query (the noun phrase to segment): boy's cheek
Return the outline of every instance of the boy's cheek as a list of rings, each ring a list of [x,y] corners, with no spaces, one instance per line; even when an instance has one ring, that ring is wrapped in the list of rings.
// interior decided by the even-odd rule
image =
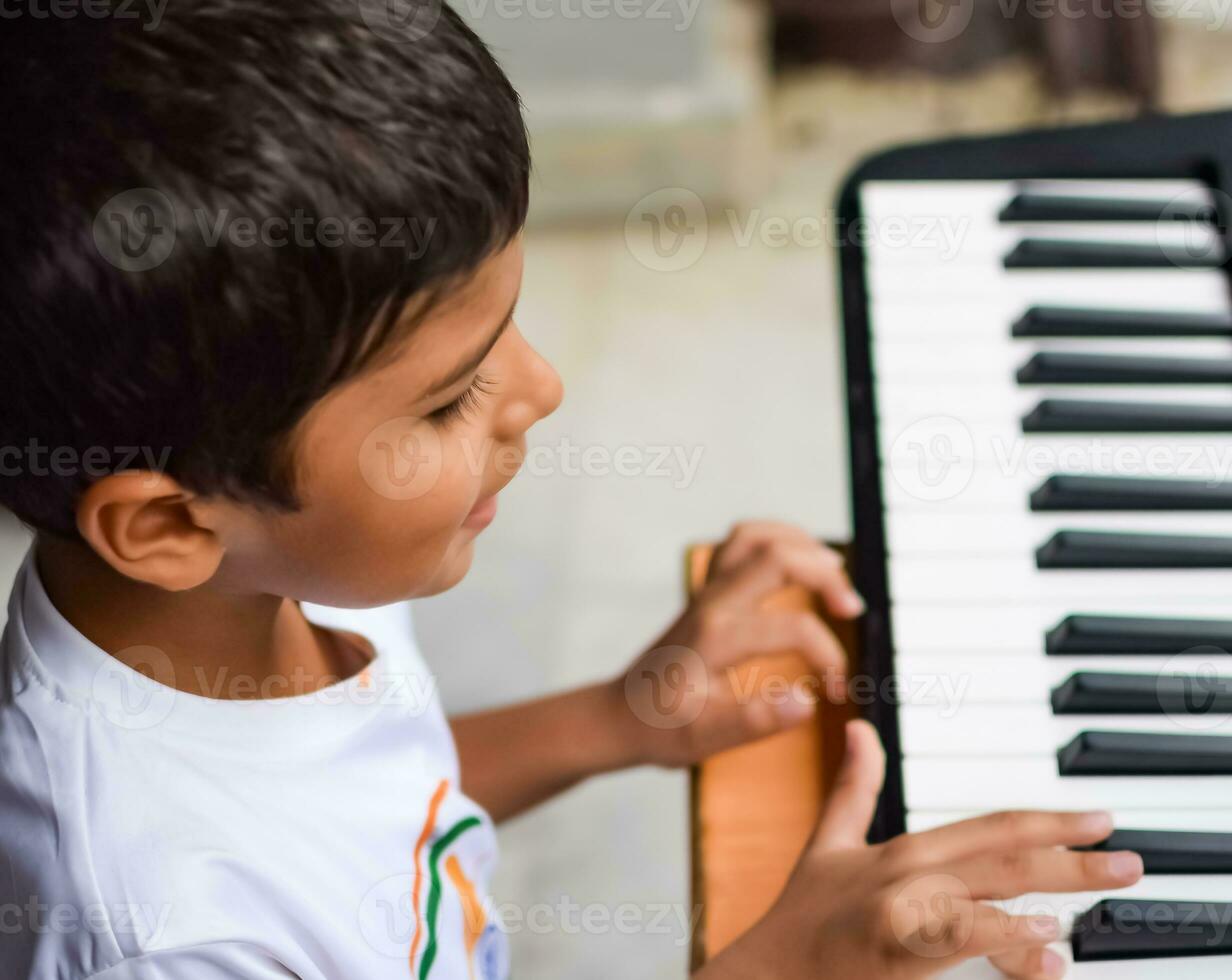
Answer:
[[[400,416],[383,421],[369,430],[358,442],[358,448],[353,457],[344,453],[344,462],[350,475],[358,472],[364,488],[378,499],[395,502],[416,501],[433,494],[441,482],[446,469],[446,448],[439,433],[425,421],[411,416]]]

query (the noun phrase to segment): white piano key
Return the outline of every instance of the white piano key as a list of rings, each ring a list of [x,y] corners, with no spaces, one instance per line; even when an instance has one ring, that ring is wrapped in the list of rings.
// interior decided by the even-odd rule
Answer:
[[[904,428],[926,417],[955,416],[970,424],[1000,424],[1007,432],[1021,431],[1021,419],[1045,399],[1166,405],[1170,404],[1232,406],[1232,386],[1214,385],[1044,385],[1022,386],[1011,378],[1000,379],[990,378],[980,383],[967,383],[960,386],[926,382],[893,385],[882,391],[879,398],[879,416],[886,426]]]
[[[1168,359],[1232,359],[1232,341],[1206,338],[1179,338],[1167,341],[1090,338],[1018,339],[1010,337],[1008,327],[1004,336],[982,335],[977,339],[948,336],[925,338],[877,340],[874,345],[874,374],[880,390],[893,390],[887,386],[936,384],[948,380],[962,380],[981,385],[994,381],[1011,386],[1017,386],[1016,372],[1038,353],[1074,353]]]
[[[964,557],[944,556],[934,557],[890,557],[887,563],[892,594],[899,600],[964,605],[977,601],[1004,604],[1036,604],[1042,601],[1067,600],[1078,606],[1117,598],[1151,601],[1176,593],[1210,599],[1232,596],[1232,569],[1094,570],[1051,569],[1041,572],[1031,556],[995,556],[976,562]]]
[[[930,284],[931,277],[908,272],[881,276],[869,293],[869,327],[873,341],[1010,337],[1013,324],[1032,306],[1050,306],[1172,313],[1225,314],[1229,305],[1226,278],[1217,270],[1148,269],[1131,272],[1124,270],[1099,270],[1048,272],[1016,272],[1010,281],[1000,276],[942,289]]]
[[[986,515],[957,513],[931,514],[925,519],[917,512],[891,512],[886,515],[887,552],[893,556],[934,555],[974,556],[994,555],[1015,556],[1030,554],[1062,530],[1186,535],[1208,537],[1232,537],[1232,513],[1206,512],[1149,512],[1145,513],[1059,512],[1031,513],[1024,507],[1021,512]]]
[[[1042,480],[1056,473],[1185,478],[1224,482],[1232,475],[1232,433],[1157,433],[1127,434],[1087,433],[1025,434],[1016,426],[968,423],[952,415],[939,415],[883,421],[879,425],[880,456],[889,474],[909,489],[916,487],[921,474],[944,470],[941,494],[922,493],[928,499],[957,496],[966,485],[974,468],[989,467],[1003,475],[1022,474]]]
[[[926,810],[1083,809],[1129,809],[1167,813],[1180,807],[1193,811],[1226,809],[1232,799],[1232,777],[1168,776],[1134,777],[1059,776],[1055,757],[1008,758],[965,756],[915,758],[908,754],[901,764],[908,812]]]
[[[1046,656],[1040,650],[1032,654],[1006,654],[991,648],[985,653],[895,653],[895,686],[904,706],[920,707],[1024,705],[1047,706],[1050,692],[1076,672],[1108,672],[1152,676],[1184,676],[1232,678],[1232,654],[1213,650],[1173,655],[1126,655]],[[862,697],[862,688],[855,688],[854,699]]]
[[[918,467],[904,467],[898,471],[903,480],[896,478],[894,468],[887,470],[883,486],[883,503],[887,514],[913,513],[921,520],[929,520],[932,516],[978,514],[1028,513],[1030,495],[1054,473],[1040,474],[1019,470],[1003,474],[994,467],[986,466],[972,467],[967,484],[954,496],[933,500],[921,498],[918,493]],[[1207,467],[1207,475],[1200,481],[1214,490],[1232,480],[1232,474],[1225,474],[1222,479],[1215,477],[1213,467]],[[1094,475],[1119,476],[1109,458],[1102,467],[1095,469]]]
[[[1036,193],[1081,197],[1146,200],[1179,200],[1187,202],[1211,203],[1214,199],[1210,187],[1197,180],[1162,178],[1137,180],[1065,179],[1043,181],[991,180],[931,181],[868,181],[861,186],[861,207],[865,217],[874,218],[907,214],[964,214],[990,223],[999,221],[1000,212],[1016,195],[1026,190]]]
[[[917,483],[919,468],[899,461],[901,480],[895,478],[893,469],[888,470],[882,483],[884,508],[889,514],[906,511],[926,514],[955,512],[966,513],[1017,511],[1025,510],[1030,495],[1047,478],[1026,472],[1002,473],[991,467],[974,467],[968,475],[967,482],[957,494],[937,500],[924,499],[918,493]]]
[[[1157,245],[1197,257],[1220,254],[1221,242],[1216,230],[1206,225],[1149,222],[1021,223],[990,226],[958,216],[924,215],[888,216],[881,226],[871,225],[865,257],[873,273],[923,269],[965,278],[974,275],[1016,274],[1004,268],[1003,259],[1024,239],[1032,238],[1078,242]]]
[[[1177,197],[1196,203],[1214,203],[1215,197],[1210,187],[1200,181],[1190,179],[1156,178],[1133,180],[1111,180],[1086,178],[1082,179],[1039,179],[1012,181],[1014,193],[1029,191],[1035,193],[1082,197],[1102,197],[1152,200],[1170,199]]]
[[[903,706],[898,713],[901,739],[909,758],[946,757],[1033,758],[1055,760],[1056,752],[1083,731],[1094,730],[1166,735],[1232,735],[1232,714],[1186,715],[1053,715],[1050,704],[1043,700],[1030,704],[970,704],[959,692],[961,683],[951,695],[936,695],[941,704]],[[1232,792],[1232,778],[1227,786]]]
[[[1125,301],[1143,309],[1159,309],[1161,303],[1169,302],[1174,291],[1203,289],[1202,279],[1211,269],[1151,268],[1098,270],[1082,269],[1030,269],[974,274],[960,266],[882,267],[865,269],[870,293],[884,301],[903,302],[915,298],[922,308],[943,302],[951,303],[958,294],[978,304],[989,302],[996,296],[1018,308],[1014,316],[1033,305],[1097,306],[1118,309]],[[874,319],[874,335],[883,333]]]
[[[896,658],[948,653],[973,652],[992,658],[1044,653],[1044,635],[1069,615],[1090,614],[1190,619],[1232,620],[1232,593],[1201,599],[1174,589],[1148,601],[1114,596],[1091,602],[1061,595],[1046,603],[992,603],[971,598],[943,606],[933,601],[911,602],[898,597],[892,604],[890,614]],[[1050,658],[1066,664],[1077,658],[1068,656]],[[1000,672],[1001,668],[991,664],[990,669]]]
[[[1016,520],[1021,516],[1062,516],[1071,523],[1084,520],[1089,516],[1104,515],[1111,519],[1131,520],[1138,524],[1148,523],[1153,516],[1196,516],[1202,514],[1213,516],[1232,514],[1232,509],[1204,511],[1171,511],[1128,508],[1123,510],[1053,511],[1032,511],[1028,509],[1030,495],[1044,480],[1024,480],[1021,492],[1015,495],[1007,491],[999,497],[988,495],[978,498],[968,490],[953,498],[936,501],[919,500],[902,490],[902,502],[896,501],[885,509],[888,515],[896,515],[905,520],[912,518],[918,521],[942,520],[946,521],[968,518],[986,520],[997,518]],[[1221,484],[1212,484],[1210,488],[1214,489]]]
[[[1148,959],[1069,963],[1065,980],[1173,980],[1180,975],[1185,980],[1225,980],[1232,969],[1232,957],[1219,955],[1201,957]],[[958,967],[938,974],[939,980],[1006,980],[1005,975],[986,959],[972,959]],[[1068,943],[1061,943],[1050,946],[1069,961],[1070,952]]]
[[[1182,808],[1166,811],[1121,809],[1111,811],[1115,827],[1122,829],[1232,833],[1232,809],[1189,811]],[[988,812],[983,810],[972,810],[930,811],[912,811],[907,818],[908,832],[919,832],[981,816]]]

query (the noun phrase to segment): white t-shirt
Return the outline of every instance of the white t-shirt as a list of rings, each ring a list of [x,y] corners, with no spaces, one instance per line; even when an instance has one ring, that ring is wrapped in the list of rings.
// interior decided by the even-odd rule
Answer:
[[[360,632],[376,646],[376,657],[361,674],[312,695],[261,700],[220,700],[181,693],[119,663],[78,633],[51,604],[28,555],[14,586],[0,650],[0,976],[6,980],[226,980],[504,980],[508,972],[505,937],[491,917],[485,889],[496,858],[495,836],[488,815],[459,791],[457,754],[431,678],[415,646],[406,604],[361,612],[305,608],[315,622]],[[151,648],[138,656],[157,669],[162,654]]]

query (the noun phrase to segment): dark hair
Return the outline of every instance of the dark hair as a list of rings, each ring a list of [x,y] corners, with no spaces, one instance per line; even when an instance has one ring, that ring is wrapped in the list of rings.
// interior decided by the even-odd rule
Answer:
[[[70,20],[6,20],[7,48],[0,72],[0,116],[6,129],[0,176],[0,453],[0,502],[36,528],[75,536],[75,502],[101,470],[149,467],[140,459],[124,461],[125,446],[167,455],[161,468],[193,490],[287,509],[296,507],[294,463],[284,448],[296,423],[329,389],[358,372],[404,331],[397,315],[412,297],[430,304],[516,236],[527,214],[529,152],[517,95],[483,44],[441,0],[399,0],[408,18],[385,23],[386,0],[171,0],[157,24],[121,14],[135,6],[117,1]],[[29,449],[61,452],[33,466]]]

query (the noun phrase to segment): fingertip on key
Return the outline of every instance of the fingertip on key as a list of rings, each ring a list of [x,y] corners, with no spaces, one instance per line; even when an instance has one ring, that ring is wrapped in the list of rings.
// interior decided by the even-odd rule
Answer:
[[[1142,857],[1133,851],[1121,851],[1107,855],[1107,870],[1116,879],[1130,883],[1138,880],[1144,874],[1144,865]]]
[[[1093,836],[1106,837],[1110,835],[1115,827],[1112,815],[1106,811],[1094,811],[1086,813],[1081,816],[1081,826],[1082,832],[1087,833]]]
[[[851,591],[844,596],[843,603],[843,611],[851,617],[856,617],[862,615],[866,610],[866,604],[862,596],[855,591]]]
[[[1060,978],[1065,975],[1067,967],[1066,960],[1062,955],[1051,949],[1045,949],[1042,954],[1040,963],[1042,975],[1049,978]]]

